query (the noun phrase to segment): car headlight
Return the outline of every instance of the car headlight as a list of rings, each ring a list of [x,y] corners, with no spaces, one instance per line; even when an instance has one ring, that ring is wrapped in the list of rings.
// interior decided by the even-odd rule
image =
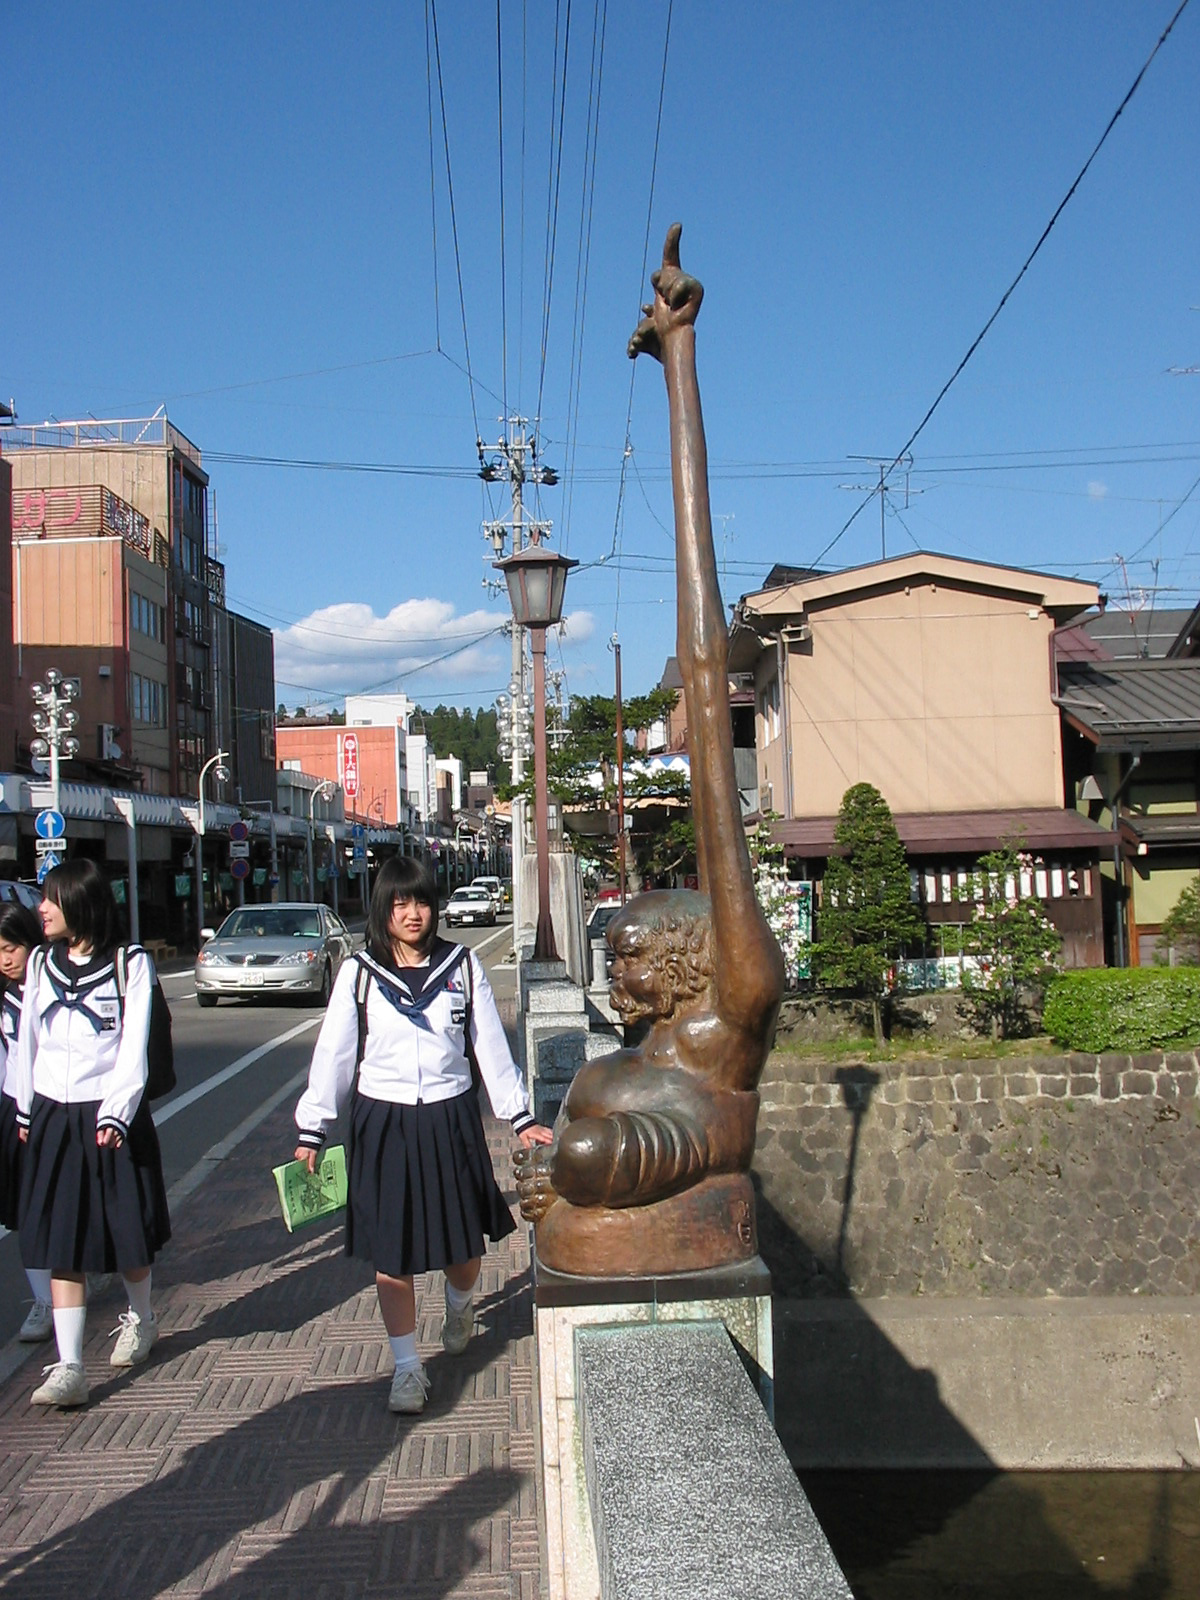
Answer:
[[[313,965],[321,958],[322,952],[318,950],[305,949],[307,950],[296,950],[281,957],[278,963],[280,965]]]
[[[224,964],[225,957],[218,951],[211,949],[204,949],[198,954],[197,961],[197,965],[207,965]]]

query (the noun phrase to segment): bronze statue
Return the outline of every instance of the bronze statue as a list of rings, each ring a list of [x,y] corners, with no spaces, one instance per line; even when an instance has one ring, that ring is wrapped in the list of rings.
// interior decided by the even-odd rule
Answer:
[[[628,355],[651,354],[663,364],[668,394],[676,533],[677,651],[688,717],[693,811],[702,891],[656,891],[635,897],[610,924],[607,936],[613,955],[611,1001],[626,1023],[650,1022],[642,1043],[583,1066],[572,1083],[556,1125],[554,1145],[517,1154],[521,1214],[534,1221],[538,1262],[556,1271],[591,1276],[625,1276],[701,1270],[743,1261],[757,1253],[752,1187],[748,1175],[755,1139],[759,1078],[769,1048],[783,988],[783,956],[756,900],[735,778],[727,673],[727,631],[712,542],[705,440],[696,370],[694,325],[704,289],[680,269],[678,223],[668,231],[661,270],[653,274],[654,300],[629,342]]]

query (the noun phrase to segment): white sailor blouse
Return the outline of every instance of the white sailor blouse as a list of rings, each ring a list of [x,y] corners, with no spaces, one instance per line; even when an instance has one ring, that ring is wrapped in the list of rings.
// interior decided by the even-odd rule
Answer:
[[[354,1082],[358,1047],[357,975],[365,969],[366,1040],[358,1078],[358,1090],[366,1097],[395,1104],[411,1105],[450,1099],[471,1088],[471,1072],[465,1040],[468,999],[464,962],[471,964],[470,1028],[473,1050],[496,1117],[511,1121],[517,1134],[533,1123],[526,1087],[513,1060],[488,979],[475,954],[455,945],[434,951],[432,969],[421,969],[425,985],[414,995],[400,970],[384,967],[364,951],[342,964],[313,1053],[308,1084],[295,1112],[300,1146],[319,1150]]]
[[[64,943],[31,953],[17,1041],[15,1082],[18,1122],[27,1127],[34,1093],[59,1103],[98,1102],[97,1129],[113,1128],[124,1137],[139,1107],[146,1083],[152,983],[149,958],[137,945],[129,945],[123,1019],[114,961],[80,966],[70,960]]]
[[[16,1101],[16,1044],[20,1023],[22,1004],[22,983],[10,980],[6,986],[0,1002],[0,1047],[4,1052],[4,1068],[2,1076],[3,1094]]]

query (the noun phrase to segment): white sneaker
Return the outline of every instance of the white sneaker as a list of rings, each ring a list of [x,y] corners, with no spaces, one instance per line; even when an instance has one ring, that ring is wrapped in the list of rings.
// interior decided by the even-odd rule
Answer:
[[[36,1299],[32,1303],[30,1309],[21,1326],[18,1335],[19,1341],[31,1343],[45,1341],[54,1334],[52,1306]]]
[[[430,1387],[430,1381],[423,1366],[416,1368],[396,1369],[390,1391],[388,1405],[391,1412],[404,1414],[419,1414],[424,1408]]]
[[[466,1349],[474,1330],[474,1301],[461,1310],[454,1310],[447,1301],[441,1333],[443,1347],[447,1354],[454,1355],[462,1354]]]
[[[118,1335],[116,1345],[110,1357],[110,1365],[117,1367],[128,1367],[145,1362],[158,1338],[158,1328],[156,1320],[144,1321],[131,1309],[120,1314],[117,1328],[111,1331]]]
[[[43,1369],[44,1382],[31,1394],[31,1404],[53,1406],[64,1408],[85,1405],[89,1398],[89,1390],[84,1367],[78,1364],[60,1362]]]

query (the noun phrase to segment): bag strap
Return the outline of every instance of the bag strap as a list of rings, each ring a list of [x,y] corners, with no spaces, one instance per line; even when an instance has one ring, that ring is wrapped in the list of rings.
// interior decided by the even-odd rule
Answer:
[[[368,1027],[367,1004],[367,995],[372,974],[363,962],[357,961],[357,971],[355,979],[355,1001],[357,1017],[357,1042],[355,1068],[356,1077],[361,1066],[365,1051]]]
[[[128,984],[128,945],[119,945],[114,953],[114,972],[117,991],[120,1018],[123,1024],[125,1008],[125,1000]]]

